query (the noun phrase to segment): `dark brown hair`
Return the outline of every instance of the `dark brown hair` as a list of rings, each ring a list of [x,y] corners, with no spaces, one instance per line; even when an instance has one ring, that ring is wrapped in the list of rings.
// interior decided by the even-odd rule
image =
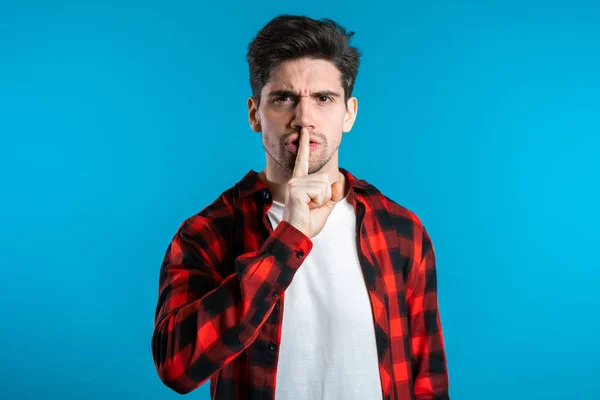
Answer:
[[[330,19],[315,20],[304,16],[280,15],[269,22],[261,29],[249,45],[247,56],[249,67],[251,88],[253,96],[259,104],[261,91],[267,82],[273,69],[282,62],[305,57],[326,60],[334,64],[340,72],[345,101],[351,97],[358,69],[360,54],[359,50],[348,43],[355,32],[348,32],[341,26]]]

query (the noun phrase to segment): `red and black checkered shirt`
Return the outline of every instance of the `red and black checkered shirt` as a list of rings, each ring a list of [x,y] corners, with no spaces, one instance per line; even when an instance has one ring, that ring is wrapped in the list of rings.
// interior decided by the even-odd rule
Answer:
[[[188,393],[209,380],[212,399],[274,399],[285,291],[312,248],[312,240],[284,220],[273,230],[266,213],[272,204],[271,192],[252,169],[246,176],[207,207],[181,224],[168,247],[160,271],[158,297],[152,341],[152,352],[159,378],[177,393]],[[340,168],[350,187],[346,200],[355,208],[358,256],[371,303],[378,355],[382,395],[384,400],[436,400],[449,399],[447,366],[438,308],[435,253],[428,233],[416,215],[385,196],[373,186]]]

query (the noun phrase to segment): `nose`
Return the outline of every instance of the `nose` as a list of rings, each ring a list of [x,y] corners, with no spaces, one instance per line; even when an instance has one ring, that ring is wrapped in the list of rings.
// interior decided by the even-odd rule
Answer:
[[[313,106],[312,102],[308,96],[303,96],[299,98],[299,99],[295,109],[294,119],[293,119],[291,124],[293,129],[306,128],[312,131],[316,130],[315,129],[315,120]]]

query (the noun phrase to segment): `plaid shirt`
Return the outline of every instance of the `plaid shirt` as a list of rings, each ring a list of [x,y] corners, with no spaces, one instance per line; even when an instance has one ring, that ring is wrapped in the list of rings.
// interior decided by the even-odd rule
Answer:
[[[283,220],[274,231],[266,214],[272,203],[271,192],[252,169],[242,180],[223,193],[210,205],[181,224],[168,247],[160,270],[158,297],[152,341],[152,352],[159,377],[169,387],[181,394],[192,391],[210,378],[210,390],[212,399],[274,399],[285,290],[312,249],[311,239]],[[438,309],[435,256],[432,242],[424,226],[415,214],[386,197],[373,186],[340,168],[350,187],[347,199],[357,212],[356,226],[358,254],[370,300],[374,323],[383,400],[448,400],[448,378],[444,346]]]

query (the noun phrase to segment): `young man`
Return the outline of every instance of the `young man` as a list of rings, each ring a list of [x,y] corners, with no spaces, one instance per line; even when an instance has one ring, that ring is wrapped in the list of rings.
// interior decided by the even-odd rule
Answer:
[[[448,399],[448,375],[437,301],[435,253],[430,237],[417,216],[338,165],[338,149],[343,133],[351,129],[357,114],[357,99],[351,96],[359,62],[359,52],[349,44],[350,34],[332,20],[313,20],[305,17],[279,16],[267,24],[251,42],[248,53],[252,96],[248,102],[249,122],[254,132],[261,132],[266,155],[266,168],[259,173],[250,170],[244,178],[204,209],[182,223],[168,248],[161,269],[152,350],[160,380],[178,393],[188,393],[209,379],[212,399],[282,399],[305,400],[328,399]]]

